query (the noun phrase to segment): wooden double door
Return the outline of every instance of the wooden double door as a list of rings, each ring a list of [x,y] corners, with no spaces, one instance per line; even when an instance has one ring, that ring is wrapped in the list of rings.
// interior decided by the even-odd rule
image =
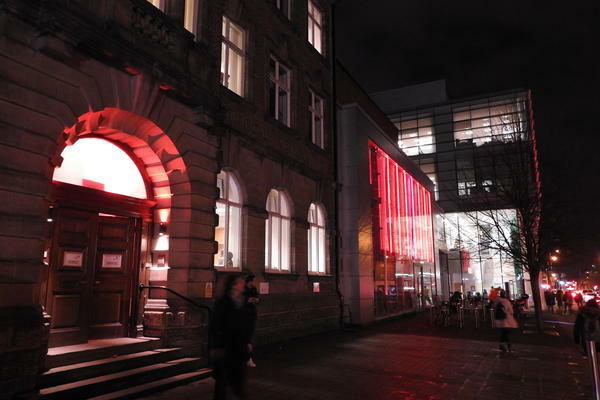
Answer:
[[[47,311],[51,316],[50,347],[82,343],[92,339],[129,336],[135,331],[136,285],[138,279],[140,239],[142,219],[138,217],[110,214],[82,209],[63,207],[59,204],[54,210],[53,217],[54,223],[50,256],[46,304]]]

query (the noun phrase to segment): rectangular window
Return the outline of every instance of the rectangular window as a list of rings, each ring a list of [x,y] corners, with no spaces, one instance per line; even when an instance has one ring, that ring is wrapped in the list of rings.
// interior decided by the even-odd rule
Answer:
[[[199,2],[199,0],[185,0],[184,19],[184,28],[193,34],[196,39],[199,33],[198,26]]]
[[[168,2],[168,0],[146,0],[160,10],[166,13],[171,17],[181,22],[183,17],[183,27],[197,37],[198,33],[198,28],[199,0],[186,0],[182,3],[178,2]]]
[[[309,90],[310,103],[309,104],[309,111],[310,121],[309,121],[311,133],[311,139],[313,143],[323,149],[325,148],[324,127],[324,120],[323,116],[324,112],[323,99],[318,96],[313,92]]]
[[[435,153],[436,149],[435,148],[433,118],[429,117],[412,117],[409,119],[398,122],[395,124],[399,130],[399,135],[398,146],[409,156],[413,156],[421,154],[430,154]]]
[[[227,17],[223,17],[222,34],[221,74],[221,84],[240,96],[243,96],[244,79],[245,47],[245,31],[232,22]]]
[[[314,4],[311,0],[308,0],[308,41],[319,53],[323,54],[322,37],[322,21],[323,17],[322,13]]]
[[[287,126],[290,126],[290,71],[274,58],[270,58],[270,71],[269,106],[270,114],[277,120]]]
[[[276,7],[290,20],[291,0],[276,0]]]

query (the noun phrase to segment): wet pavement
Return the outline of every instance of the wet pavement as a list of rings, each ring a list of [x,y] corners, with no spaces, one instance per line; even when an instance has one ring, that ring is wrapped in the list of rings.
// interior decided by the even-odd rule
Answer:
[[[497,340],[498,332],[489,326],[489,322],[475,330],[473,321],[467,316],[464,328],[459,328],[456,320],[448,327],[434,327],[427,313],[384,322],[368,328],[335,332],[296,340],[259,349],[255,358],[258,367],[250,370],[248,385],[249,399],[272,400],[342,400],[408,400],[493,399],[514,400],[591,399],[591,388],[587,360],[583,359],[570,337],[574,317],[555,314],[546,315],[545,334],[537,335],[532,319],[524,319],[521,329],[512,334],[513,352],[505,354],[499,350]],[[146,397],[146,399],[212,399],[213,379],[207,379]]]

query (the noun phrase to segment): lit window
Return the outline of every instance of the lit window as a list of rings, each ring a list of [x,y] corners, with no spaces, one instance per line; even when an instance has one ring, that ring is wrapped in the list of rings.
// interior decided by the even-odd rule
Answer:
[[[322,20],[323,18],[322,13],[314,4],[311,0],[308,0],[308,41],[319,53],[323,54],[322,39]]]
[[[430,154],[435,152],[435,146],[433,120],[432,118],[418,117],[420,118],[413,118],[395,123],[399,131],[398,146],[409,156],[413,156],[421,154]]]
[[[274,58],[270,58],[270,77],[269,100],[269,105],[270,113],[274,118],[287,126],[290,126],[290,71]]]
[[[218,216],[218,225],[215,229],[215,240],[218,244],[218,250],[214,260],[215,267],[241,269],[240,257],[241,245],[241,205],[242,207],[240,188],[233,174],[228,172],[221,172],[217,177],[217,184],[219,191],[219,199],[216,204],[216,213]]]
[[[483,191],[489,193],[491,193],[492,192],[494,188],[493,181],[491,180],[483,180],[481,183]]]
[[[289,20],[290,16],[291,4],[291,0],[276,0],[276,6]]]
[[[309,109],[311,137],[312,142],[318,146],[323,149],[325,148],[324,127],[324,117],[323,119],[324,112],[323,99],[318,96],[313,92],[309,90],[310,101],[309,105]]]
[[[138,168],[131,158],[121,149],[107,140],[95,138],[84,138],[78,140],[72,145],[65,148],[61,154],[63,160],[62,165],[54,170],[53,181],[57,181],[137,198],[147,199],[146,186]]]
[[[185,29],[192,33],[196,38],[199,32],[198,29],[199,0],[185,0],[184,19],[184,25]]]
[[[221,83],[226,87],[238,95],[243,96],[244,76],[244,70],[245,54],[244,49],[245,33],[241,28],[232,22],[227,17],[223,17],[222,34],[221,74]]]
[[[326,265],[326,242],[325,219],[325,214],[322,206],[314,203],[309,207],[308,223],[309,221],[308,242],[308,273],[314,273],[323,274],[327,272]]]
[[[475,193],[476,183],[475,181],[467,181],[465,182],[458,182],[458,192],[459,196],[469,196]]]
[[[265,235],[265,269],[276,272],[290,271],[291,222],[289,203],[284,193],[278,190],[272,189],[269,194],[267,201],[268,220],[266,220]]]
[[[164,13],[166,9],[169,14],[183,15],[183,22],[184,28],[190,32],[196,37],[198,34],[198,22],[199,4],[199,0],[187,0],[183,3],[171,4],[167,8],[167,0],[147,0],[153,5]],[[176,7],[182,7],[178,9],[178,11]]]

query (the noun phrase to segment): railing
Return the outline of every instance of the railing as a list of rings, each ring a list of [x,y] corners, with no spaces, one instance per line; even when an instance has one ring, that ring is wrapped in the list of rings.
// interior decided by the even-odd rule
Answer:
[[[207,358],[210,364],[211,360],[210,358],[211,346],[211,339],[212,317],[212,309],[205,305],[200,304],[197,302],[179,293],[172,289],[165,286],[145,285],[141,282],[138,287],[140,292],[146,289],[150,290],[155,289],[164,290],[186,301],[194,306],[207,311],[208,318],[207,331]]]

